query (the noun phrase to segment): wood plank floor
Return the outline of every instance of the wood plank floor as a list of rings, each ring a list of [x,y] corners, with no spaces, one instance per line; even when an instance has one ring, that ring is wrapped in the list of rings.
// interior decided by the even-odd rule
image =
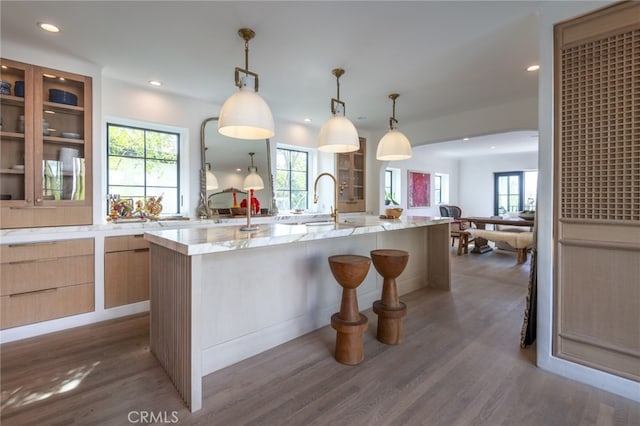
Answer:
[[[425,289],[400,298],[409,306],[405,324],[405,343],[389,347],[375,340],[376,317],[369,308],[364,311],[370,322],[365,338],[365,362],[353,368],[339,364],[332,358],[335,330],[326,327],[205,377],[203,410],[192,414],[185,408],[173,386],[148,349],[148,314],[101,323],[0,346],[2,425],[117,425],[171,422],[187,425],[616,425],[640,425],[640,404],[545,372],[535,367],[535,348],[519,349],[519,340],[529,268],[528,264],[517,265],[514,253],[498,252],[457,257],[452,249],[453,290],[449,292]]]

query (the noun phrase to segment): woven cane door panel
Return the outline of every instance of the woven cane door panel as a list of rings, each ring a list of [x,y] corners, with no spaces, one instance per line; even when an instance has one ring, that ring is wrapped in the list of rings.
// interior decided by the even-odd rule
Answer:
[[[562,130],[561,165],[562,182],[561,187],[561,217],[574,219],[627,220],[640,221],[640,53],[640,30],[634,30],[562,50]]]
[[[554,276],[555,301],[554,310],[554,354],[562,358],[634,380],[640,379],[640,4],[628,2],[618,4],[556,26],[555,69],[555,181],[554,230],[556,242]]]

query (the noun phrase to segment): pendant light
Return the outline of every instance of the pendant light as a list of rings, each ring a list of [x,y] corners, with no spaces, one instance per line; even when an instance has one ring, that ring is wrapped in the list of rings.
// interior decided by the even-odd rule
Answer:
[[[251,160],[251,166],[248,167],[249,174],[245,178],[243,182],[243,190],[259,190],[264,189],[264,183],[261,177],[257,172],[257,167],[254,166],[253,161],[254,151],[249,153]]]
[[[325,152],[342,153],[358,151],[360,147],[357,130],[351,121],[345,117],[345,103],[340,100],[340,88],[339,79],[346,72],[342,69],[333,69],[332,74],[336,76],[337,86],[337,99],[331,98],[331,111],[333,115],[320,129],[318,150]]]
[[[249,71],[248,58],[248,42],[256,35],[252,29],[242,28],[238,32],[241,38],[245,40],[245,69],[235,67],[235,84],[240,90],[228,98],[223,104],[219,114],[218,127],[219,133],[232,138],[256,140],[273,137],[275,133],[273,116],[269,107],[263,98],[258,94],[259,80],[258,74]],[[240,77],[241,72],[244,76]]]
[[[410,142],[406,136],[393,126],[399,122],[395,117],[395,110],[396,100],[399,96],[399,94],[394,93],[389,95],[389,97],[393,102],[393,114],[389,121],[389,131],[383,136],[378,145],[376,155],[376,160],[389,161],[402,160],[411,158],[412,154],[412,148]]]

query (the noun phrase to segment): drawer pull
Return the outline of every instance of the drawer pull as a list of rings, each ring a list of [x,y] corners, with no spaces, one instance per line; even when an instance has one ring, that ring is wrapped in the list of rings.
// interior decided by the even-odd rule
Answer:
[[[57,258],[40,258],[36,259],[32,259],[28,260],[18,261],[9,262],[10,265],[23,264],[35,263],[44,262],[56,261],[59,259]]]
[[[144,234],[137,234],[132,236],[135,238],[143,238],[144,236]]]
[[[57,288],[50,288],[46,289],[31,291],[20,293],[11,294],[9,297],[15,297],[27,295],[30,295],[38,293],[43,293],[48,292],[57,291]]]
[[[149,248],[141,248],[137,249],[134,249],[134,252],[148,252],[149,250]]]
[[[12,206],[8,208],[11,210],[16,210],[35,209],[56,209],[56,207],[46,206],[28,206],[20,207],[16,206]]]
[[[30,247],[40,245],[52,245],[57,243],[54,241],[47,241],[45,242],[41,242],[25,243],[9,244],[8,247]]]

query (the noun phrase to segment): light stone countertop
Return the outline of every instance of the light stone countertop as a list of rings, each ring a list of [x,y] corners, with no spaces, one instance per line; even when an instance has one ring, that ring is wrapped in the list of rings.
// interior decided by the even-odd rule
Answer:
[[[106,235],[104,236],[138,234],[154,230],[205,227],[241,226],[246,223],[246,217],[223,217],[218,219],[213,218],[207,219],[171,220],[138,221],[115,223],[103,223],[88,225],[4,229],[0,230],[0,243],[6,244],[39,241],[54,239],[80,238],[86,236]],[[273,223],[305,222],[310,221],[330,220],[330,213],[309,213],[295,214],[291,213],[274,216],[262,216],[252,217],[252,223],[258,224]]]
[[[451,222],[451,218],[411,217],[403,217],[391,220],[381,219],[377,216],[354,216],[341,219],[341,223],[335,224],[330,222],[299,224],[270,223],[259,225],[258,231],[240,231],[240,225],[175,229],[167,230],[150,230],[145,233],[145,239],[151,242],[185,255],[197,255],[274,245],[341,237],[435,225]]]

